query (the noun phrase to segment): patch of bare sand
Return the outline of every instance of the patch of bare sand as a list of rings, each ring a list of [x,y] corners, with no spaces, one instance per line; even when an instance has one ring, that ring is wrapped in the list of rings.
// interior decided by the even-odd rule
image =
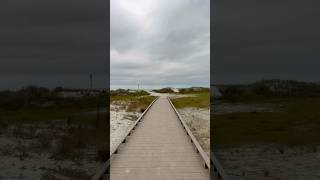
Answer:
[[[215,153],[220,162],[231,179],[242,180],[249,180],[253,179],[270,180],[316,180],[320,179],[320,151],[319,147],[312,146],[298,147],[288,147],[273,145],[262,145],[254,144],[235,148],[223,148],[215,149]]]
[[[126,106],[128,105],[124,103],[120,104],[116,103],[118,104],[111,104],[110,107],[110,154],[116,148],[117,144],[119,144],[126,134],[131,126],[132,126],[134,122],[141,114],[142,113],[134,112],[130,112],[126,111]]]
[[[178,109],[179,113],[186,122],[192,132],[197,139],[204,150],[205,151],[209,154],[210,150],[210,109],[208,108],[180,108],[182,109]]]

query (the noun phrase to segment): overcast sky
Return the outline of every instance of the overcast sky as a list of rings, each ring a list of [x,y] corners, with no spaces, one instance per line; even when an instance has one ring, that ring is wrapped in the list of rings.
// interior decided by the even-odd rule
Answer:
[[[215,42],[212,67],[213,79],[214,83],[236,83],[251,82],[263,79],[281,78],[282,79],[292,79],[306,81],[320,81],[320,13],[319,9],[320,5],[320,1],[316,0],[306,0],[302,1],[294,0],[261,0],[257,1],[253,0],[216,0],[214,6],[214,36]]]
[[[73,87],[89,87],[89,73],[93,73],[96,87],[107,87],[106,79],[107,73],[106,21],[107,13],[106,5],[107,1],[99,0],[0,0],[0,89],[15,88],[32,84],[54,87],[59,85]],[[211,64],[214,83],[227,83],[250,82],[262,79],[278,78],[311,81],[319,81],[320,73],[320,22],[319,0],[306,0],[302,2],[297,0],[262,0],[258,2],[253,0],[216,0],[214,6],[214,39],[215,43],[213,56],[214,60]],[[209,37],[209,0],[111,0],[111,46],[110,50],[111,62],[111,85],[116,86],[130,86],[135,87],[140,83],[142,87],[153,86],[184,86],[209,85]]]
[[[106,35],[108,31],[106,24],[107,20],[107,1],[101,0],[0,0],[0,89],[17,88],[27,85],[32,84],[50,87],[60,86],[75,87],[83,87],[85,88],[89,86],[89,74],[94,73],[94,87],[106,87],[107,83],[106,79],[107,75],[107,56]]]
[[[111,0],[111,38],[110,45],[111,87],[132,87],[136,88],[137,84],[141,84],[143,88],[148,88],[166,86],[209,86],[210,76],[210,0]]]

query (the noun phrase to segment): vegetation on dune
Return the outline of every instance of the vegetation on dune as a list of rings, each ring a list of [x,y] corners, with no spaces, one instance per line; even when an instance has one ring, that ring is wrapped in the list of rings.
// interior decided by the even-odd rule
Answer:
[[[139,98],[143,96],[147,96],[150,95],[149,93],[143,90],[133,91],[122,89],[116,89],[118,90],[113,90],[110,92],[111,96],[111,102],[116,101],[130,101],[130,100],[135,98]]]
[[[111,92],[111,99],[110,101],[111,103],[120,104],[124,102],[127,104],[127,109],[125,110],[132,112],[140,112],[140,113],[144,111],[156,97],[154,96],[150,96],[148,92],[141,90],[137,91],[133,91],[127,90],[120,89],[112,91]]]
[[[176,108],[184,108],[188,107],[201,108],[209,108],[210,106],[210,92],[209,91],[205,92],[201,92],[190,94],[192,96],[188,97],[173,98],[172,101]]]
[[[146,97],[141,97],[141,98],[130,101],[130,102],[127,109],[128,111],[133,112],[137,111],[141,113],[145,111],[146,109],[156,97],[154,96],[150,96]]]
[[[189,88],[183,88],[179,89],[179,93],[182,94],[193,94],[197,93],[195,94],[200,93],[210,93],[210,88],[200,87],[193,87]]]

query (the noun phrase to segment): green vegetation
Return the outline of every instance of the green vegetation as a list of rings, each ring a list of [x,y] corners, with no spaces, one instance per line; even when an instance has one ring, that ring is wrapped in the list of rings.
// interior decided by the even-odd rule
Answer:
[[[128,90],[127,90],[117,89],[119,90],[111,91],[111,103],[118,103],[125,102],[129,105],[127,107],[127,111],[134,112],[143,112],[150,104],[156,97],[154,96],[149,96],[149,93],[145,91],[141,90],[139,91],[131,92]]]
[[[315,145],[320,144],[320,112],[318,109],[320,106],[320,97],[317,93],[317,85],[305,83],[299,83],[288,81],[290,85],[289,91],[283,89],[281,91],[270,91],[265,88],[252,88],[251,91],[245,90],[240,90],[239,85],[238,88],[230,87],[224,97],[216,101],[219,102],[224,102],[240,104],[261,104],[272,104],[274,107],[272,112],[237,112],[225,114],[217,114],[213,116],[214,136],[214,141],[217,146],[231,146],[256,143],[272,143],[291,146],[304,145]],[[257,83],[250,87],[256,87]]]
[[[143,90],[135,91],[126,90],[122,89],[118,89],[116,90],[112,90],[110,94],[111,94],[111,102],[118,101],[131,101],[132,99],[136,99],[145,96],[149,96],[149,93]]]
[[[194,94],[189,93],[187,94],[190,94],[190,97],[184,97],[176,98],[172,99],[172,101],[176,108],[184,108],[188,107],[201,108],[209,108],[210,106],[210,93],[208,90],[207,92],[203,92],[193,93]]]
[[[192,87],[188,88],[183,88],[179,89],[179,93],[182,94],[190,94],[205,93],[210,93],[210,88],[200,87]]]

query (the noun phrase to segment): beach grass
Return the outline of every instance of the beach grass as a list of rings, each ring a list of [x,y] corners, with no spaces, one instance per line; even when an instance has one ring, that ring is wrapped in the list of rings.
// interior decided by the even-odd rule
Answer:
[[[208,91],[206,92],[192,93],[188,94],[191,96],[187,97],[183,97],[173,98],[171,99],[176,108],[185,108],[189,107],[196,108],[209,108],[210,106],[210,92]]]
[[[115,93],[111,94],[110,103],[119,104],[124,103],[127,105],[126,110],[130,112],[142,112],[150,105],[152,101],[156,99],[156,96],[150,96],[149,93],[147,93],[144,91],[137,92],[131,93],[123,92],[125,93]]]

